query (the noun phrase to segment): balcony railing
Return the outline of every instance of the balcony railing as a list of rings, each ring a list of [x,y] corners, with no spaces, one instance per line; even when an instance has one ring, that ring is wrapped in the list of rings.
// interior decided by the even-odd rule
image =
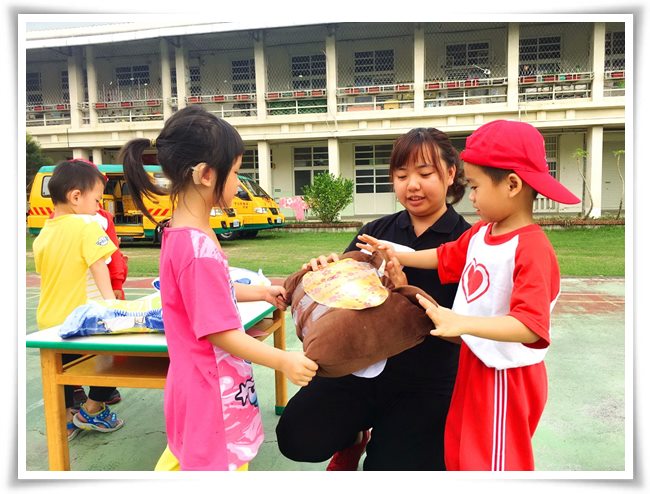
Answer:
[[[412,82],[383,85],[344,87],[337,88],[337,111],[341,112],[358,111],[391,110],[409,108],[413,108],[414,98],[414,86]]]
[[[625,70],[613,70],[605,72],[604,83],[604,96],[608,97],[611,96],[625,96]]]
[[[57,103],[53,104],[29,105],[26,109],[26,126],[41,126],[64,125],[68,125],[71,123],[70,114],[70,105],[67,103]]]
[[[425,82],[425,90],[424,101],[425,107],[436,107],[481,104],[498,103],[505,103],[507,96],[507,78],[476,78],[461,80],[451,80],[429,81]]]
[[[162,107],[162,100],[158,98],[150,98],[152,99],[140,100],[118,101],[105,101],[95,102],[93,106],[97,113],[99,123],[148,121],[163,120]]]
[[[556,100],[574,98],[587,98],[591,97],[593,74],[592,72],[581,72],[577,73],[546,74],[538,75],[523,75],[519,77],[519,102],[531,102],[543,100]]]
[[[325,89],[305,89],[303,90],[281,91],[273,91],[265,93],[265,98],[267,103],[268,115],[274,115],[301,114],[312,113],[327,113],[327,94]]]
[[[186,103],[190,105],[194,104],[203,106],[204,109],[223,118],[235,117],[256,116],[257,114],[256,93],[236,93],[234,94],[221,94],[199,95],[190,96],[186,97]]]

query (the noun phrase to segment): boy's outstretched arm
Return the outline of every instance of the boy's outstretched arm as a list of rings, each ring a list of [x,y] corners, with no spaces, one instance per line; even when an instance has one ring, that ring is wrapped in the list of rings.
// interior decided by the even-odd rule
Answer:
[[[98,288],[103,298],[107,300],[112,300],[116,298],[115,294],[113,291],[111,283],[109,270],[104,259],[100,258],[88,267]]]
[[[428,249],[411,252],[396,252],[390,245],[382,243],[380,240],[366,234],[358,235],[360,242],[355,245],[361,249],[364,249],[370,252],[379,252],[382,257],[387,263],[395,258],[398,260],[401,265],[411,267],[426,269],[437,269],[438,265],[438,258],[436,249]]]
[[[418,294],[416,296],[420,304],[426,311],[427,316],[434,322],[436,328],[429,333],[432,335],[447,338],[457,337],[461,335],[466,334],[497,341],[508,342],[533,343],[539,340],[539,336],[514,317],[510,316],[497,316],[485,317],[460,315],[447,308],[436,305]]]

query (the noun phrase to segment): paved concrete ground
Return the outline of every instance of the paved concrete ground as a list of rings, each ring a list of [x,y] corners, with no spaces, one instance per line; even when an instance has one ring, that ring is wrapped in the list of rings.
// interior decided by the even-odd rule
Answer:
[[[549,400],[534,440],[537,468],[542,471],[619,472],[626,470],[625,401],[625,340],[632,337],[632,327],[625,328],[625,284],[623,279],[568,279],[563,279],[563,292],[553,314],[553,343],[546,359],[549,378]],[[83,432],[70,444],[71,468],[78,471],[151,471],[165,445],[164,422],[162,411],[162,390],[149,390],[120,388],[124,400],[113,408],[127,422],[122,429],[110,434]],[[26,463],[28,471],[47,471],[47,454],[45,437],[38,350],[27,348],[26,361]],[[278,452],[275,435],[275,428],[273,371],[256,365],[255,374],[266,434],[264,443],[258,455],[251,463],[250,470],[267,471],[324,470],[325,464],[300,464],[286,459]],[[27,333],[35,331],[34,314],[39,292],[28,280],[27,297]],[[128,298],[134,298],[149,293],[148,280],[132,280],[127,289]],[[300,343],[295,336],[293,323],[287,315],[287,349],[300,350]],[[297,389],[289,382],[289,397]]]

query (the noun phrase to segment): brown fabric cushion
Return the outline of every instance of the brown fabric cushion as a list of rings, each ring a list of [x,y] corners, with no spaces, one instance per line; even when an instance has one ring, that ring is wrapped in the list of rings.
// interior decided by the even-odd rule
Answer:
[[[360,310],[327,307],[312,300],[303,290],[302,277],[309,271],[305,269],[290,275],[284,282],[298,337],[302,341],[305,354],[319,365],[318,375],[325,377],[338,377],[355,372],[381,360],[400,353],[422,342],[434,325],[416,299],[418,293],[436,303],[429,295],[418,287],[407,285],[395,289],[386,276],[382,278],[382,284],[391,290],[386,301],[379,306]],[[370,263],[377,268],[381,263],[381,258],[375,254],[371,256],[356,250],[340,256]]]

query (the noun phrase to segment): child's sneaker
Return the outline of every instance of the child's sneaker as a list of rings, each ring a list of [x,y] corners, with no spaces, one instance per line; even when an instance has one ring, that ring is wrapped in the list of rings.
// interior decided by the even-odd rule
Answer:
[[[87,400],[88,398],[83,387],[79,386],[75,386],[73,396],[73,408],[79,409]]]
[[[360,443],[351,446],[334,454],[326,469],[328,471],[356,471],[358,468],[358,464],[361,457],[365,450],[370,438],[370,430],[362,431],[362,438]]]
[[[74,425],[83,430],[92,430],[104,433],[112,432],[119,429],[124,425],[124,421],[118,418],[114,412],[111,412],[109,407],[105,405],[97,413],[93,414],[89,413],[83,405],[80,409],[78,413],[74,415],[73,420]]]
[[[120,402],[122,398],[120,393],[116,388],[110,396],[109,399],[105,401],[106,406],[107,405],[113,405]]]

